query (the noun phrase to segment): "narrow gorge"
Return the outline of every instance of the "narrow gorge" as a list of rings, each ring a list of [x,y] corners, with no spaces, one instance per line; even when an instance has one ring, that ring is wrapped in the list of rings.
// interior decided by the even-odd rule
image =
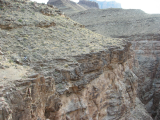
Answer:
[[[140,10],[107,9],[103,10],[97,9],[87,9],[79,5],[68,0],[59,0],[61,1],[51,0],[56,3],[54,6],[49,4],[44,4],[23,0],[0,0],[0,89],[0,120],[159,120],[160,118],[160,41],[160,15],[153,15],[147,14]],[[61,11],[56,4],[65,6],[65,8],[61,6]]]

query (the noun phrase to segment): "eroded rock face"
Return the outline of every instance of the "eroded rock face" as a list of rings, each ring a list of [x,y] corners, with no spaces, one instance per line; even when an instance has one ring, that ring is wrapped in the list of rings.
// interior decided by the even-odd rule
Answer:
[[[136,96],[136,89],[137,85],[136,82],[137,78],[130,70],[126,68],[126,71],[123,71],[124,67],[120,65],[117,65],[115,69],[113,71],[111,70],[106,71],[102,74],[96,79],[95,79],[89,84],[85,86],[85,88],[80,91],[75,87],[72,88],[72,92],[69,97],[63,96],[61,98],[63,106],[64,105],[62,109],[59,111],[62,115],[64,110],[65,112],[66,110],[66,118],[71,119],[79,120],[82,119],[99,119],[103,120],[108,119],[120,119],[124,117],[125,118],[127,111],[129,116],[130,115],[131,109],[135,107],[136,106],[135,102]],[[119,76],[115,76],[115,73],[119,73]],[[60,116],[56,119],[60,119],[61,116]],[[125,83],[127,84],[122,84]]]
[[[138,95],[141,100],[145,105],[146,103],[147,110],[149,111],[153,118],[155,118],[155,116],[157,116],[156,119],[158,118],[159,114],[158,108],[159,104],[160,88],[159,90],[160,70],[160,50],[160,35],[158,34],[151,34],[153,35],[148,35],[136,37],[131,37],[130,39],[132,42],[132,48],[134,49],[136,56],[137,61],[138,59],[138,64],[140,64],[136,67],[135,65],[134,73],[140,78],[138,90]]]
[[[56,83],[55,85],[55,80],[51,77],[44,77],[38,74],[34,74],[30,75],[27,79],[18,80],[13,83],[11,87],[4,86],[1,90],[2,91],[1,104],[2,108],[1,112],[1,116],[2,120],[18,120],[16,119],[25,120],[35,120],[39,119],[43,120],[47,119],[54,120],[88,120],[92,119],[96,120],[100,119],[101,120],[116,120],[114,119],[122,120],[124,119],[129,120],[142,118],[143,119],[153,120],[152,119],[143,108],[143,104],[138,100],[137,95],[137,83],[138,77],[132,72],[133,64],[133,52],[129,50],[130,45],[129,43],[122,49],[113,48],[108,51],[79,56],[75,56],[75,58],[79,64],[79,68],[75,67],[75,69],[66,71],[61,69],[61,75],[66,79],[63,79],[62,83]],[[142,109],[139,111],[139,107]]]
[[[98,33],[102,34],[106,36],[109,36],[117,38],[125,38],[132,42],[132,49],[134,50],[135,54],[135,59],[133,63],[133,71],[139,79],[138,80],[138,96],[142,102],[143,103],[145,104],[147,110],[155,120],[159,118],[159,99],[160,93],[159,89],[160,71],[160,64],[159,66],[160,60],[160,44],[159,23],[160,15],[156,14],[158,15],[147,14],[142,11],[138,10],[134,10],[112,9],[107,9],[109,10],[91,11],[86,11],[79,13],[71,15],[71,18],[83,24],[89,29]],[[81,17],[76,17],[78,15]],[[92,19],[92,21],[89,20]]]

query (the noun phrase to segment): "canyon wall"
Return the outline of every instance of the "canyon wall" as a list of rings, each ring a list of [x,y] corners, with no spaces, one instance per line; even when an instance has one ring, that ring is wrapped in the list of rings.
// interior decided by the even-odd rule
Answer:
[[[84,11],[83,14],[81,13],[74,14],[70,16],[73,20],[77,21],[84,25],[89,29],[100,34],[102,34],[109,37],[118,38],[124,38],[131,42],[132,43],[132,47],[131,47],[134,51],[135,55],[135,59],[134,64],[133,71],[139,79],[138,80],[138,96],[140,99],[145,105],[147,110],[155,120],[158,120],[160,116],[159,115],[159,99],[160,93],[159,89],[160,71],[160,54],[159,56],[160,50],[160,33],[159,35],[160,28],[158,27],[160,24],[159,19],[160,21],[160,15],[155,15],[147,14],[140,10],[133,10],[111,9],[107,9],[109,10],[93,11]],[[76,17],[77,15],[81,17]],[[89,20],[92,19],[92,21]]]
[[[132,49],[133,47],[135,54],[136,52],[136,60],[138,60],[139,66],[135,66],[134,73],[140,78],[138,90],[138,95],[141,100],[146,106],[147,109],[152,116],[154,118],[157,120],[160,118],[158,109],[160,100],[159,98],[160,94],[159,84],[160,76],[160,63],[159,65],[160,59],[160,35],[158,34],[153,34],[149,35],[132,37],[130,39],[132,42]]]
[[[1,10],[0,15],[0,105],[0,120],[154,120],[158,120],[160,116],[159,93],[159,76],[160,72],[159,57],[160,40],[159,29],[159,15],[147,15],[143,12],[138,10],[124,10],[120,9],[98,10],[89,10],[74,14],[69,13],[65,15],[58,9],[51,5],[47,5],[24,0],[0,0]],[[69,1],[61,1],[64,5],[75,5],[75,3],[71,4]],[[67,15],[71,15],[72,20]],[[134,29],[131,30],[131,25]]]
[[[93,53],[79,56],[75,56],[75,58],[78,62],[78,65],[73,67],[72,69],[60,69],[58,68],[57,72],[61,70],[61,76],[65,79],[60,83],[56,83],[52,76],[44,77],[38,74],[33,74],[24,79],[14,81],[10,87],[5,86],[1,87],[1,113],[0,120],[33,120],[37,119],[44,120],[48,119],[53,120],[87,120],[91,119],[98,120],[98,119],[103,120],[109,119],[110,120],[124,120],[122,119],[130,120],[134,119],[149,120],[153,120],[146,111],[143,105],[137,97],[137,86],[138,77],[132,72],[133,64],[134,53],[130,49],[130,42],[121,49],[116,48],[112,48],[108,51],[102,51],[98,53]]]

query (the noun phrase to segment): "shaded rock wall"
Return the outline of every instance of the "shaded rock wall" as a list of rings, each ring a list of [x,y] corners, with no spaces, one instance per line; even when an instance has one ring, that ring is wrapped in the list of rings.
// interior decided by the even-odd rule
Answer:
[[[160,91],[159,87],[160,87],[159,83],[160,77],[160,54],[160,35],[158,34],[150,34],[150,35],[131,37],[130,39],[132,42],[132,47],[134,50],[136,55],[136,59],[138,60],[139,67],[135,66],[134,73],[140,78],[138,90],[138,95],[141,100],[145,105],[146,103],[147,110],[148,110],[154,119],[157,115],[156,120],[158,120],[159,112],[158,108],[160,100],[159,95],[160,97]]]

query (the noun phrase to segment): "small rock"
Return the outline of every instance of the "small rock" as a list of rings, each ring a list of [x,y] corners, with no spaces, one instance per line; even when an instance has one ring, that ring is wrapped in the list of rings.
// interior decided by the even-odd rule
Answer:
[[[18,59],[13,62],[15,62],[20,65],[22,65],[22,62]]]
[[[23,38],[19,38],[16,40],[21,41],[23,40]]]
[[[4,66],[0,65],[0,69],[5,69]]]
[[[1,51],[0,50],[0,55],[4,55],[5,54]]]
[[[4,66],[5,68],[9,68],[9,66]]]
[[[0,97],[3,97],[3,93],[1,91],[0,93]]]
[[[28,78],[36,78],[39,74],[38,73],[34,73],[34,74],[28,76]]]

